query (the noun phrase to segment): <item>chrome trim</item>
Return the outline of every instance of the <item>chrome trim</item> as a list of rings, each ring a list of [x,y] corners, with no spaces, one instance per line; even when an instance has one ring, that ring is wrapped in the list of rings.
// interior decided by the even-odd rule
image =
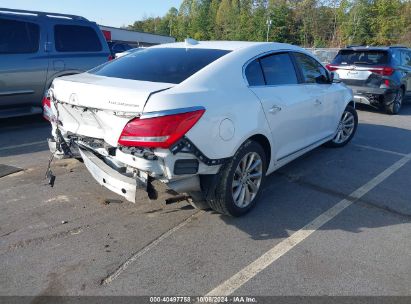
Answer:
[[[145,119],[159,117],[163,116],[180,114],[185,113],[197,111],[201,110],[205,110],[205,108],[201,106],[193,106],[195,107],[190,107],[182,108],[167,110],[158,111],[143,113],[142,114],[140,117],[140,119]]]

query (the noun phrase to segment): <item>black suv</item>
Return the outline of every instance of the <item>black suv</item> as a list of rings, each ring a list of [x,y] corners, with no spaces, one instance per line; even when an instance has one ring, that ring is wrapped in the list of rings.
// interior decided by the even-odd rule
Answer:
[[[384,110],[390,114],[396,114],[400,111],[405,95],[411,95],[411,49],[404,47],[397,46],[385,47],[372,47],[356,46],[354,47],[348,47],[340,50],[331,64],[326,65],[328,69],[337,73],[342,81],[353,90],[354,98],[356,102],[367,104]]]

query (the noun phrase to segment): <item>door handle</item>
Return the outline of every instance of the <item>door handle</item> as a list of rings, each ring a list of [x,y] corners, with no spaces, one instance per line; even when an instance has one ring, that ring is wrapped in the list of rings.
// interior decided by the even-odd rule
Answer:
[[[282,110],[282,108],[276,105],[273,105],[269,110],[270,113],[273,114],[274,114]]]
[[[322,101],[318,99],[315,100],[315,105],[322,105]]]

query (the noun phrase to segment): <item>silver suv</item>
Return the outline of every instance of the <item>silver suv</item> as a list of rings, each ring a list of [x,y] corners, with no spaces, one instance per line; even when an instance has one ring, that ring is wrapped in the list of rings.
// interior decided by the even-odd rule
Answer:
[[[51,13],[28,11],[0,8],[0,118],[20,116],[41,113],[41,102],[45,92],[49,87],[54,78],[83,72],[103,63],[109,60],[110,51],[102,33],[96,24],[82,17],[78,16]]]

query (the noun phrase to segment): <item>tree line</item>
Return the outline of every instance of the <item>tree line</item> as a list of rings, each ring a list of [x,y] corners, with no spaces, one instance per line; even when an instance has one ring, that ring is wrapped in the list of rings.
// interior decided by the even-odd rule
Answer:
[[[353,44],[370,45],[390,45],[394,44],[411,45],[411,0],[184,0],[179,8],[172,7],[164,17],[146,17],[129,25],[128,29],[173,36],[179,41],[189,37],[199,40],[224,40],[271,41],[291,43],[305,47],[340,47]]]

